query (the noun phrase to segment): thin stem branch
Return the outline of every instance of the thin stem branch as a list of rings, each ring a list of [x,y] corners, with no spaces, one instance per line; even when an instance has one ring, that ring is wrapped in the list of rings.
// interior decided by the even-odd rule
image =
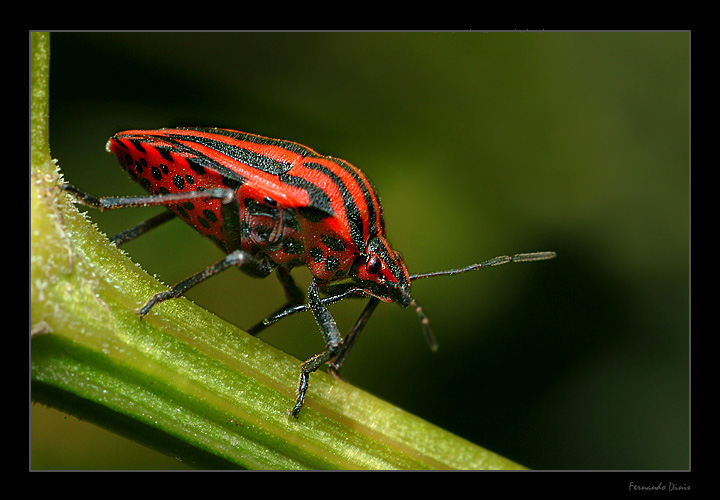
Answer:
[[[62,409],[144,443],[200,467],[271,469],[487,469],[522,468],[513,462],[481,448],[325,373],[316,373],[301,418],[289,417],[284,411],[292,404],[300,362],[229,324],[182,298],[166,301],[141,320],[132,310],[164,287],[137,266],[102,234],[76,209],[70,196],[57,188],[63,183],[58,169],[50,159],[47,136],[49,34],[32,33],[31,276],[31,376],[33,400]]]

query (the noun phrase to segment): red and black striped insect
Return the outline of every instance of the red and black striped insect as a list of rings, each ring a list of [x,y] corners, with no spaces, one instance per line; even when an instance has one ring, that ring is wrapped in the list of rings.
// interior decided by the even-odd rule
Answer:
[[[380,199],[374,186],[360,170],[344,160],[322,155],[298,143],[220,128],[177,128],[156,130],[131,130],[114,135],[107,144],[107,150],[115,155],[128,174],[149,192],[148,196],[94,197],[69,184],[61,186],[83,204],[103,210],[127,207],[161,205],[170,209],[112,238],[118,246],[177,216],[215,242],[226,254],[223,259],[165,291],[156,294],[137,312],[142,318],[159,302],[180,296],[194,285],[230,267],[236,267],[253,277],[265,277],[275,270],[284,290],[288,302],[274,314],[250,329],[249,333],[256,335],[272,322],[293,313],[310,310],[319,326],[327,349],[302,363],[295,404],[288,413],[297,418],[304,402],[310,374],[327,363],[331,373],[336,376],[348,352],[379,302],[394,302],[403,307],[412,307],[420,317],[424,332],[432,349],[437,346],[426,315],[411,294],[411,282],[420,278],[455,274],[506,263],[543,260],[555,257],[555,252],[539,252],[500,257],[462,268],[423,274],[409,274],[400,255],[388,244]],[[370,299],[356,322],[344,339],[327,306],[348,297],[365,297]],[[304,294],[290,276],[291,268],[306,265],[313,275],[306,304]]]

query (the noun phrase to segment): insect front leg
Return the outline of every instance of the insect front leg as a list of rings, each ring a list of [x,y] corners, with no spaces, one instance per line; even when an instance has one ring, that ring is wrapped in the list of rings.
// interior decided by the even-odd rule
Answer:
[[[287,413],[297,418],[303,405],[309,384],[309,375],[337,355],[338,350],[342,343],[342,338],[336,323],[326,306],[322,302],[319,296],[317,283],[314,279],[309,287],[308,298],[311,310],[316,321],[321,330],[326,346],[325,351],[310,358],[302,364],[300,378],[296,392],[297,396],[295,406]]]
[[[380,301],[376,298],[372,297],[364,309],[351,330],[346,336],[341,346],[333,359],[328,363],[329,371],[335,378],[343,379],[339,371],[348,353],[354,344],[356,340]]]
[[[336,303],[347,298],[352,298],[363,297],[365,292],[363,288],[352,286],[347,287],[338,287],[338,292],[321,299],[321,303],[326,306]],[[311,310],[311,305],[308,303],[301,303],[294,306],[288,305],[280,309],[276,312],[268,317],[262,322],[265,327],[285,317],[301,312]]]

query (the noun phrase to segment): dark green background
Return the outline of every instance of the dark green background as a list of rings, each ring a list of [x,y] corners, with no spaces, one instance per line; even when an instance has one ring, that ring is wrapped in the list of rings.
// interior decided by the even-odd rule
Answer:
[[[383,199],[389,239],[404,256],[411,273],[461,266],[503,254],[541,250],[558,251],[555,261],[501,267],[464,275],[417,282],[412,292],[431,318],[441,346],[435,355],[426,348],[415,313],[382,304],[348,359],[343,372],[353,383],[471,441],[534,469],[688,469],[689,461],[689,33],[459,33],[411,33],[53,34],[51,38],[51,146],[67,180],[100,196],[141,193],[103,148],[108,137],[119,130],[187,125],[222,126],[300,142],[324,154],[342,157],[364,170],[375,183]],[[66,417],[33,407],[32,464],[33,468],[171,468],[179,464]],[[125,247],[136,261],[167,283],[175,282],[220,258],[215,246],[178,221]],[[188,297],[238,326],[249,327],[283,302],[277,279],[255,280],[230,270],[193,290]],[[271,328],[262,338],[304,360],[322,349],[321,336],[309,315],[298,315]],[[90,215],[110,235],[159,210],[142,209]],[[349,328],[363,304],[349,301],[332,308],[342,328]],[[310,276],[303,268],[297,279],[306,286]]]

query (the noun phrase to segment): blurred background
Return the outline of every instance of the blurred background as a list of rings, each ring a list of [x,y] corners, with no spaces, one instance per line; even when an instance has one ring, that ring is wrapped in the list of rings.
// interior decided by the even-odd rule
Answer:
[[[689,33],[489,33],[55,33],[51,36],[50,141],[66,180],[96,195],[142,194],[103,147],[113,133],[127,129],[189,125],[226,127],[300,142],[323,154],[344,158],[368,173],[382,197],[389,240],[403,255],[411,273],[459,267],[499,255],[542,250],[557,251],[554,261],[513,265],[414,283],[413,294],[430,317],[441,346],[436,354],[427,349],[416,314],[393,305],[381,304],[345,363],[343,373],[354,384],[470,441],[533,469],[689,469]],[[174,469],[183,464],[68,415],[32,405],[31,467],[35,469]],[[178,220],[124,247],[133,259],[168,285],[221,258],[217,248]],[[283,303],[283,291],[274,277],[259,281],[231,270],[191,290],[188,298],[245,329]],[[261,338],[303,360],[323,349],[322,338],[310,315],[297,315],[272,326]],[[152,208],[89,214],[111,236],[159,211]],[[331,308],[342,329],[349,329],[364,303],[348,300]],[[293,272],[304,287],[309,283],[309,273],[303,268]]]

